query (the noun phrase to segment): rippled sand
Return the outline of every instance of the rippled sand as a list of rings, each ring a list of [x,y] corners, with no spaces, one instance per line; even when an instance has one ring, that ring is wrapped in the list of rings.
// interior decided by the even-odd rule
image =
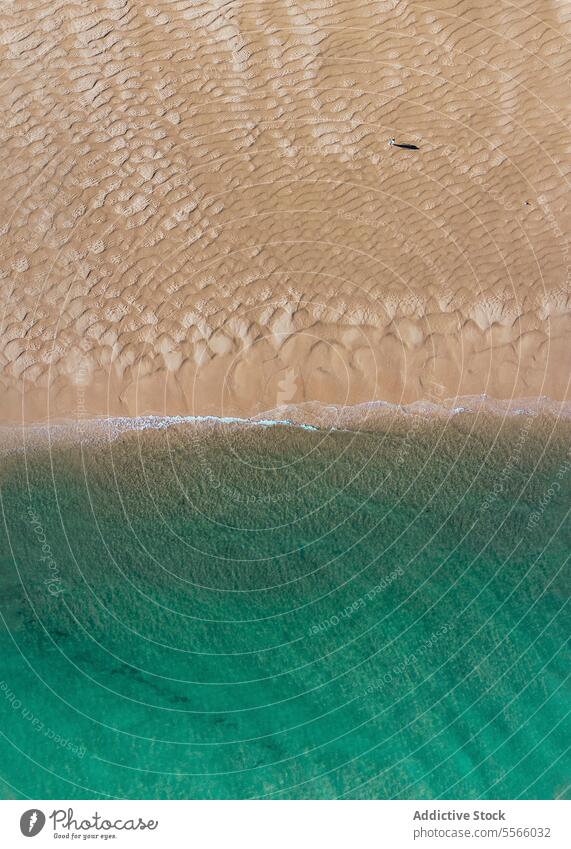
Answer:
[[[2,424],[99,415],[187,414],[250,415],[308,401],[340,405],[379,401],[405,404],[486,393],[493,398],[567,398],[571,362],[568,253],[569,87],[571,22],[568,5],[550,0],[512,4],[487,0],[418,2],[227,2],[98,0],[88,3],[20,1],[1,5],[2,134],[0,387]],[[416,151],[389,145],[389,139],[419,147]]]

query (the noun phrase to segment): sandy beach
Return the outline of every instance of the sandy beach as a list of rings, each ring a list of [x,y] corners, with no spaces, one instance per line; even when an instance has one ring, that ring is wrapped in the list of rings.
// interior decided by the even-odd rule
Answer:
[[[342,405],[384,401],[401,404],[487,395],[494,399],[569,399],[571,318],[568,228],[570,17],[568,4],[555,1],[509,3],[445,0],[434,2],[257,2],[98,0],[84,4],[20,1],[3,5],[0,53],[2,111],[0,425],[100,416],[183,415],[251,416],[308,402]]]

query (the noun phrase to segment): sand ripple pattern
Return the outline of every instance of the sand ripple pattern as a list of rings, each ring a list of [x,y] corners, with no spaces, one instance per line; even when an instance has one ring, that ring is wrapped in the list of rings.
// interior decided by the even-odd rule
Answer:
[[[486,393],[496,398],[568,397],[571,322],[568,223],[570,18],[561,2],[431,2],[297,2],[95,0],[86,4],[60,0],[3,3],[1,14],[2,182],[0,379],[3,423],[91,415],[249,415],[306,401],[342,404],[381,400],[400,403]],[[416,152],[389,146],[389,138],[419,146]]]

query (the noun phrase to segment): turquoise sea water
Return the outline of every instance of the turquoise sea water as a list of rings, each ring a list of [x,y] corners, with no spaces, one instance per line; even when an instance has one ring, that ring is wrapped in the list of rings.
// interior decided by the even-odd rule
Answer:
[[[568,581],[570,464],[568,424],[522,418],[500,424],[459,418],[445,422],[393,424],[376,433],[309,432],[289,427],[201,426],[126,434],[111,442],[36,449],[3,457],[1,480],[0,793],[5,798],[249,798],[569,798]]]

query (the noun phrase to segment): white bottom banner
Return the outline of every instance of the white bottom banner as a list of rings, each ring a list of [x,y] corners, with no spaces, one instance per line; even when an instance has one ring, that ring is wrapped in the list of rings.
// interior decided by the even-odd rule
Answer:
[[[423,847],[509,847],[559,849],[571,847],[571,803],[566,801],[479,802],[475,801],[182,801],[52,801],[0,801],[0,842],[4,846],[51,844],[108,844],[124,847],[138,846],[191,847],[246,847],[252,849],[307,849],[314,846],[329,849]]]

